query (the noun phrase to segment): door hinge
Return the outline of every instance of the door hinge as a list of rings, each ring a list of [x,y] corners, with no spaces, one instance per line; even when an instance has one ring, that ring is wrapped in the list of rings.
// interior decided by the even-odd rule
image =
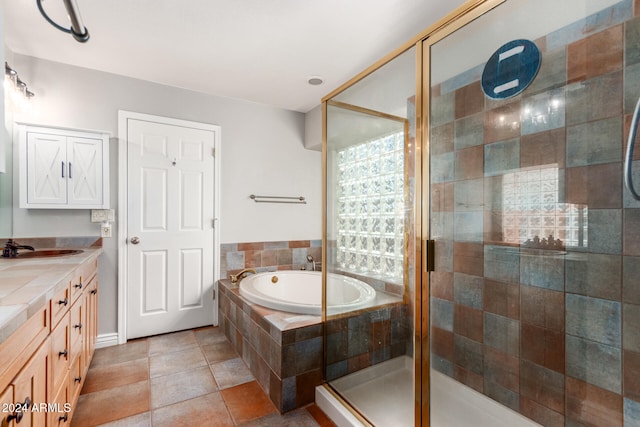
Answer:
[[[431,272],[435,270],[435,240],[424,239],[422,247],[423,267],[423,272]]]
[[[214,302],[216,299],[216,289],[213,289],[213,293],[212,291],[213,297]]]
[[[216,147],[212,148],[212,156],[215,157],[216,153],[215,148]]]
[[[215,226],[217,219],[217,218],[213,218],[212,221],[211,225],[213,229],[214,228],[215,230]]]

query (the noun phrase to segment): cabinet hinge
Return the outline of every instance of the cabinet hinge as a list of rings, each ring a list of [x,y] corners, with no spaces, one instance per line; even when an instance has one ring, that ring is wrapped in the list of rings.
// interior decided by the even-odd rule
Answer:
[[[213,293],[212,291],[213,297],[214,302],[216,299],[216,289],[213,289]]]
[[[212,149],[212,156],[215,157],[216,155],[215,147],[213,148]]]

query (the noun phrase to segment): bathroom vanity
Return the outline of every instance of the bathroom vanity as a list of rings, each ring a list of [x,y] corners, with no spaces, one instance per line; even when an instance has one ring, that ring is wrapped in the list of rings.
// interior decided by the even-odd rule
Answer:
[[[97,334],[97,303],[98,281],[97,274],[98,256],[102,250],[98,247],[90,247],[72,255],[53,257],[0,258],[0,425],[5,426],[58,426],[69,425],[94,352]]]

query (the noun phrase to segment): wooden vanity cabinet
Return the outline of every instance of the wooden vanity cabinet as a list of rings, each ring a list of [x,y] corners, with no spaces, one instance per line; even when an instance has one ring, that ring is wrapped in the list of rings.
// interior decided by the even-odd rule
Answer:
[[[0,403],[5,404],[7,409],[14,409],[16,404],[27,402],[28,411],[21,414],[14,412],[0,412],[0,427],[17,427],[28,426],[47,427],[68,426],[78,399],[94,352],[97,333],[97,262],[95,258],[80,266],[64,280],[57,285],[54,295],[43,308],[0,345]],[[21,422],[16,423],[18,415]]]

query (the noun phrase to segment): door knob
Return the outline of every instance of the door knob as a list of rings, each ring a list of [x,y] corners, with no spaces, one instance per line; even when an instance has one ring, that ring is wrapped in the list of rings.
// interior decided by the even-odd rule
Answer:
[[[130,238],[130,242],[135,245],[139,244],[140,242],[140,238],[136,236]]]

